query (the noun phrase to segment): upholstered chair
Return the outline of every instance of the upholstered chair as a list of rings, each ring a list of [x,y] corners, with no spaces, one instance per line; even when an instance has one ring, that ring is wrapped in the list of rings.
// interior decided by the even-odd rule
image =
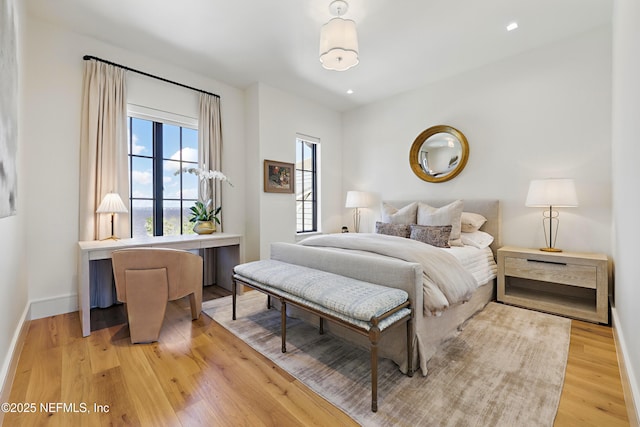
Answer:
[[[125,302],[129,324],[131,343],[140,343],[157,341],[164,318],[167,302],[189,295],[192,319],[198,319],[202,308],[203,262],[201,257],[186,251],[171,249],[148,248],[118,250],[113,252],[112,261],[118,301]]]

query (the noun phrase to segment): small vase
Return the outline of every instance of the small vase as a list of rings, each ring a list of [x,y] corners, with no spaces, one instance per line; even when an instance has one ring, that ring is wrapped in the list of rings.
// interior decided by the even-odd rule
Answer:
[[[196,222],[193,229],[195,233],[200,234],[210,234],[216,231],[216,226],[214,222],[212,221],[196,221]]]

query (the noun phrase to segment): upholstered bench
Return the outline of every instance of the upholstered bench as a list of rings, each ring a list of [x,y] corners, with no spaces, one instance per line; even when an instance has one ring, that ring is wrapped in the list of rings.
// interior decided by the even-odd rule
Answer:
[[[232,291],[233,297],[233,320],[236,320],[236,292],[237,284],[241,284],[265,293],[268,297],[268,307],[272,296],[281,302],[281,329],[282,353],[286,352],[286,306],[290,304],[317,315],[320,320],[319,327],[321,335],[324,331],[324,319],[330,320],[368,337],[370,341],[372,398],[371,410],[377,412],[377,395],[378,363],[377,346],[382,333],[392,326],[402,322],[407,322],[407,339],[408,375],[413,376],[412,361],[412,311],[407,293],[403,290],[382,286],[306,267],[274,260],[262,260],[239,265],[234,268]]]

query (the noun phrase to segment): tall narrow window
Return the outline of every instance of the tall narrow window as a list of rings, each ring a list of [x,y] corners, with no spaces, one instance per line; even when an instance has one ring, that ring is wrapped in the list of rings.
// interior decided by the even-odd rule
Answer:
[[[318,231],[318,213],[317,162],[317,143],[298,137],[296,140],[296,175],[295,180],[297,220],[297,232],[301,233]]]
[[[193,225],[188,221],[189,209],[198,198],[198,181],[195,175],[178,172],[185,168],[198,166],[198,133],[196,129],[129,116],[129,160],[131,236],[136,237],[148,235],[176,235],[193,233]]]

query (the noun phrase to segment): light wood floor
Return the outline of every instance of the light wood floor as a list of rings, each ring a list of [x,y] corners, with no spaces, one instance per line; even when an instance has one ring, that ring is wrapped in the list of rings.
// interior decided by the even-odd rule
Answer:
[[[32,321],[8,401],[12,403],[36,403],[36,413],[6,413],[2,426],[92,426],[96,425],[189,426],[356,426],[355,422],[231,334],[205,315],[192,323],[186,299],[169,304],[159,343],[131,346],[122,309],[93,310],[94,333],[82,339],[78,312]],[[563,391],[555,426],[628,426],[612,331],[608,327],[573,321],[569,358]],[[40,405],[50,403],[76,404],[67,408],[51,405],[48,412]],[[206,287],[209,299],[224,294]]]

